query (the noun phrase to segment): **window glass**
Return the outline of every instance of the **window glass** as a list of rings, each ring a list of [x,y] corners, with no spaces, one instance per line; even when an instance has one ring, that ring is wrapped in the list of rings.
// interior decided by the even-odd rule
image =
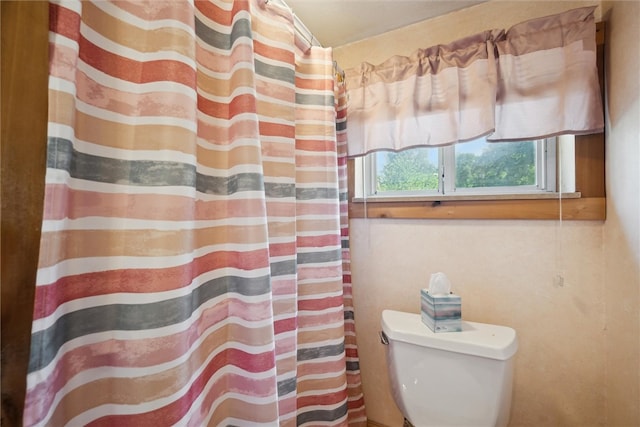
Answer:
[[[375,193],[393,191],[411,191],[438,190],[439,186],[439,148],[420,147],[420,148],[409,149],[398,152],[375,152],[376,184]]]
[[[490,143],[483,139],[454,145],[455,157],[455,189],[486,187],[536,186],[536,154],[537,144],[533,141]]]
[[[497,143],[487,142],[484,137],[473,141],[442,147],[421,147],[395,152],[382,151],[368,155],[365,164],[365,186],[367,196],[399,196],[463,194],[518,194],[526,192],[556,191],[555,182],[556,144],[555,139]]]

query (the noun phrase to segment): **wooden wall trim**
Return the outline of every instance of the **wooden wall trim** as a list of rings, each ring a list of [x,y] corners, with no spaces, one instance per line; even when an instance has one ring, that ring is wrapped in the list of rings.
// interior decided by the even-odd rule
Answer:
[[[349,210],[349,218],[383,218],[406,219],[500,219],[541,220],[558,220],[560,216],[560,201],[556,199],[542,199],[538,200],[487,200],[465,201],[419,202],[366,202],[350,203]],[[562,220],[604,220],[606,203],[605,198],[592,197],[590,198],[562,199]]]
[[[582,193],[583,197],[605,197],[605,132],[597,134],[575,136],[576,173],[576,189]],[[605,95],[604,90],[605,86],[604,75],[605,64],[604,63],[605,24],[602,22],[597,24],[596,40],[597,42],[597,61],[599,82],[601,90],[601,98],[604,105]]]

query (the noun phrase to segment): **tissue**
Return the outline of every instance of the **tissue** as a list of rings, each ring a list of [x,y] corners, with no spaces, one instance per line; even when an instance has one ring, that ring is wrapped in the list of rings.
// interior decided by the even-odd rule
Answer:
[[[422,322],[431,329],[434,333],[445,332],[458,332],[462,330],[461,317],[461,298],[451,292],[451,283],[444,273],[436,273],[431,276],[428,289],[421,289],[421,314]]]
[[[433,296],[440,295],[449,295],[451,292],[451,283],[446,274],[441,272],[437,272],[432,274],[430,278],[428,289],[429,294]]]

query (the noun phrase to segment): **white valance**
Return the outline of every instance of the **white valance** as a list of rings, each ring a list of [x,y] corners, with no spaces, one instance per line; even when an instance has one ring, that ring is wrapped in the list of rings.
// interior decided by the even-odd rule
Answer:
[[[346,82],[349,94],[348,123],[349,156],[359,156],[375,150],[399,150],[416,146],[438,146],[471,140],[485,135],[491,141],[534,139],[562,134],[600,133],[604,127],[603,111],[597,74],[594,7],[573,9],[562,14],[526,21],[507,30],[490,30],[447,44],[419,50],[410,57],[393,57],[376,67],[366,62],[356,69],[346,70]]]

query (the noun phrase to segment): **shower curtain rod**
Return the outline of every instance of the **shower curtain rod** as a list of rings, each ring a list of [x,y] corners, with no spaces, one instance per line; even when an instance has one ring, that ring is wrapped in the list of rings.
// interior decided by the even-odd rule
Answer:
[[[271,2],[276,3],[290,11],[294,19],[294,27],[297,32],[311,45],[322,46],[319,41],[297,16],[289,5],[283,0],[265,0],[265,5]]]
[[[292,9],[286,2],[285,0],[265,0],[265,3],[273,2],[276,3],[290,11],[293,17],[294,21],[294,28],[310,45],[314,46],[318,46],[322,47],[322,45],[319,41],[300,19],[298,17]],[[336,74],[338,74],[343,81],[344,79],[344,72],[339,66],[335,60],[333,63]]]

